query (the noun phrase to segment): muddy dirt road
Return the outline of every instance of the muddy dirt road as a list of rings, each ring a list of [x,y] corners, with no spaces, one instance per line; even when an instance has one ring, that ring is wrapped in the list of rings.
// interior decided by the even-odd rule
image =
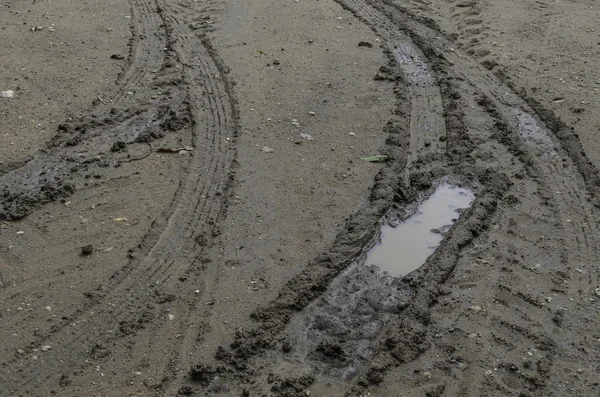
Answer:
[[[0,0],[0,117],[0,396],[308,396],[592,396],[600,393],[600,187],[597,107],[600,85],[593,66],[600,60],[600,38],[594,26],[600,7],[590,1],[308,0],[285,1],[113,0],[99,4],[85,2]],[[360,160],[378,154],[379,162]]]

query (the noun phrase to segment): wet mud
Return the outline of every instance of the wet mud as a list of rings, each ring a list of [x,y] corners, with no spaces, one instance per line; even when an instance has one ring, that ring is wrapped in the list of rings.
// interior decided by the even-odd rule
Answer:
[[[181,158],[180,178],[173,198],[128,255],[127,261],[81,303],[72,306],[50,327],[36,333],[28,345],[1,359],[0,389],[11,395],[77,395],[102,367],[122,368],[117,351],[139,359],[153,377],[144,384],[145,395],[338,396],[391,395],[402,389],[407,395],[448,396],[454,395],[585,396],[597,393],[597,328],[599,211],[597,206],[598,172],[584,154],[579,139],[558,117],[519,90],[510,80],[453,46],[453,39],[434,22],[391,0],[336,0],[339,5],[376,33],[388,61],[374,75],[376,80],[388,82],[396,98],[389,120],[379,127],[386,138],[379,153],[388,157],[376,174],[367,199],[356,213],[349,213],[334,241],[310,262],[293,264],[295,271],[254,310],[239,309],[246,325],[207,341],[219,283],[225,271],[244,265],[223,259],[222,230],[229,206],[236,201],[237,139],[245,128],[233,89],[237,83],[209,37],[219,36],[204,5],[183,5],[176,2],[132,0],[134,37],[127,68],[114,91],[103,95],[81,119],[64,121],[46,148],[21,161],[1,166],[0,221],[18,221],[48,204],[117,178],[123,163],[136,163],[159,150]],[[262,275],[252,288],[266,287],[268,276]],[[120,380],[130,378],[112,372]]]

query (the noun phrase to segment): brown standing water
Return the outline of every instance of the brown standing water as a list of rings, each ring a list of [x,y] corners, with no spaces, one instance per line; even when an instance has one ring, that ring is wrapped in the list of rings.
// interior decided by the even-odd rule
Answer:
[[[382,227],[380,242],[368,253],[366,265],[374,265],[394,276],[403,276],[419,268],[435,250],[448,230],[459,216],[461,211],[469,207],[475,197],[470,190],[454,186],[448,183],[442,183],[436,189],[433,194],[424,201],[418,208],[415,214],[394,228],[387,224]]]

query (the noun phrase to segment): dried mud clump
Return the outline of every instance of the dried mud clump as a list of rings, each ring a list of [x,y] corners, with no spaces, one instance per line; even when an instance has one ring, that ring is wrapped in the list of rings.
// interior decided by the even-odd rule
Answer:
[[[34,191],[18,193],[12,193],[6,188],[0,196],[0,220],[18,220],[23,218],[27,215],[34,209],[41,205],[52,202],[56,200],[70,196],[75,192],[75,187],[71,184],[60,181],[43,184],[40,188]]]
[[[271,391],[273,391],[276,396],[285,397],[295,397],[306,396],[306,390],[314,381],[314,377],[306,375],[308,376],[284,378],[276,382],[276,384],[272,386]]]
[[[223,374],[225,372],[225,368],[221,366],[215,367],[210,365],[200,364],[195,364],[190,370],[190,377],[192,381],[196,382],[205,387],[209,385],[217,375]]]
[[[347,356],[343,346],[339,343],[324,342],[319,344],[316,348],[316,353],[324,359],[336,361],[342,361],[346,360]]]
[[[162,120],[161,125],[161,129],[168,131],[178,131],[190,124],[190,118],[186,116],[182,116],[181,114],[176,112],[174,109],[167,107],[160,107],[158,114],[159,120]]]

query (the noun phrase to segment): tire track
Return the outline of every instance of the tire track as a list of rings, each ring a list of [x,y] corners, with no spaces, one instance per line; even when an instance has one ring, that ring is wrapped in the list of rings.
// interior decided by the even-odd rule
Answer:
[[[132,0],[132,17],[133,31],[132,48],[129,65],[118,85],[117,89],[107,97],[109,103],[99,106],[98,111],[106,114],[116,104],[124,106],[128,103],[132,103],[137,99],[136,88],[145,87],[150,80],[147,76],[152,76],[159,72],[164,62],[164,51],[166,47],[166,35],[162,27],[163,23],[156,11],[154,0]],[[127,95],[131,91],[135,95]]]
[[[155,11],[151,9],[153,2],[146,0],[134,0],[132,3],[132,19],[134,35],[132,47],[130,64],[121,81],[116,91],[108,97],[110,104],[104,105],[100,110],[103,112],[109,111],[114,104],[119,104],[123,105],[128,101],[132,102],[135,97],[135,89],[140,86],[147,75],[151,73],[157,73],[161,67],[164,61],[164,57],[156,56],[164,52],[166,45],[166,35],[161,30],[162,21]],[[134,92],[133,96],[126,94],[130,91]]]
[[[228,92],[218,66],[213,62],[208,50],[200,40],[187,35],[188,29],[176,23],[171,26],[175,49],[185,65],[184,73],[188,84],[188,94],[195,123],[193,134],[194,152],[181,186],[170,209],[171,213],[163,226],[156,225],[150,234],[158,234],[157,230],[162,229],[142,259],[130,263],[127,270],[113,279],[107,286],[108,290],[99,302],[87,306],[69,318],[69,322],[37,342],[54,347],[41,360],[35,361],[16,357],[3,365],[14,373],[27,373],[22,379],[2,379],[2,389],[7,390],[15,389],[30,392],[36,391],[63,369],[85,367],[89,352],[100,341],[109,341],[117,337],[119,327],[130,319],[144,313],[142,309],[151,294],[150,284],[164,285],[166,291],[177,291],[178,278],[196,263],[196,259],[203,247],[198,241],[208,241],[213,235],[213,226],[222,210],[221,201],[235,151],[230,147],[225,147],[226,138],[234,138],[236,127]],[[117,306],[104,306],[104,302],[119,302]],[[132,80],[139,80],[139,73],[134,70]],[[142,278],[146,283],[138,283]]]
[[[409,88],[411,103],[410,126],[410,142],[407,160],[407,170],[419,159],[431,159],[445,153],[447,149],[446,140],[447,134],[443,106],[442,96],[439,83],[424,54],[413,44],[411,39],[400,30],[391,22],[379,14],[375,8],[363,5],[359,0],[336,0],[342,7],[349,10],[360,20],[364,22],[383,37],[393,57],[404,73],[404,78]],[[430,168],[438,164],[426,164]]]
[[[556,277],[566,264],[597,257],[598,231],[597,226],[598,212],[590,201],[590,183],[573,152],[564,148],[531,107],[508,86],[466,56],[452,49],[448,42],[429,26],[404,14],[401,8],[390,2],[348,0],[339,2],[381,34],[405,71],[405,79],[411,91],[411,161],[415,161],[415,153],[429,150],[424,142],[439,135],[440,129],[431,126],[444,125],[444,98],[431,71],[432,58],[440,59],[439,70],[457,81],[458,98],[467,132],[481,156],[476,161],[470,153],[462,160],[473,161],[482,173],[486,168],[510,176],[514,186],[507,185],[494,196],[478,199],[468,217],[461,220],[424,267],[409,277],[409,285],[429,284],[427,288],[416,289],[414,300],[377,340],[385,341],[369,367],[361,370],[346,389],[350,395],[362,394],[362,388],[370,382],[379,383],[383,378],[381,374],[400,363],[400,370],[391,378],[402,379],[404,374],[423,367],[447,368],[448,362],[463,364],[469,359],[474,369],[463,374],[439,375],[437,381],[428,382],[432,389],[471,395],[495,395],[498,390],[514,393],[524,390],[542,390],[549,382],[547,375],[554,365],[560,366],[554,358],[557,354],[570,355],[561,350],[553,332],[556,321],[555,313],[543,302],[552,303],[542,295],[557,287]],[[543,263],[548,267],[534,290],[524,278],[512,276],[510,268],[523,258],[529,263]],[[532,346],[539,351],[537,369],[522,371],[515,369],[525,349]],[[463,284],[462,299],[450,294],[443,305],[436,305],[443,284],[453,285],[460,277]],[[266,374],[285,358],[274,352],[255,364]],[[485,265],[504,256],[509,265],[482,270],[470,276],[475,258]],[[480,364],[500,361],[498,376],[483,378]],[[473,335],[479,339],[481,348],[456,352],[456,347],[469,346],[463,337]],[[597,279],[597,268],[590,277],[579,281],[578,286],[591,291]],[[398,386],[392,381],[390,391],[426,388],[408,382]],[[473,171],[466,163],[452,166],[458,177],[466,170],[472,179]],[[475,313],[481,310],[471,302],[485,303],[486,327]],[[441,316],[437,309],[452,307],[459,316]],[[279,305],[275,302],[265,309],[265,320]],[[483,185],[493,190],[497,181],[483,178]],[[430,335],[436,332],[448,340],[436,342]],[[306,332],[306,321],[298,320],[301,334]],[[554,230],[551,236],[539,236],[539,230]],[[257,337],[247,349],[253,349],[263,341]],[[446,387],[443,378],[453,378],[456,382]],[[498,246],[497,241],[511,242],[510,248]],[[503,340],[519,341],[512,345],[497,342]],[[466,331],[447,337],[459,327]],[[317,365],[313,372],[323,375],[323,369]],[[479,336],[471,329],[486,329]],[[495,307],[489,302],[506,302]],[[495,346],[492,354],[485,346]],[[475,100],[473,91],[483,99]],[[557,187],[565,191],[556,194]],[[277,319],[285,316],[272,314]]]
[[[396,61],[403,70],[405,77],[409,86],[411,101],[410,142],[407,169],[420,157],[427,158],[434,154],[446,152],[446,130],[441,92],[439,85],[423,56],[410,42],[409,37],[391,37],[387,40],[394,48],[392,52]]]
[[[107,131],[114,122],[124,115],[129,122],[141,124],[141,129],[149,128],[150,119],[155,113],[145,105],[131,110],[143,100],[149,100],[158,89],[151,85],[165,62],[166,33],[161,19],[153,8],[153,0],[131,0],[132,24],[133,37],[131,41],[131,51],[125,71],[116,83],[116,87],[103,100],[99,95],[88,114],[79,121],[60,125],[57,134],[47,143],[45,148],[25,160],[9,164],[1,175],[2,181],[7,187],[13,188],[12,195],[16,197],[11,200],[6,199],[0,209],[0,218],[18,218],[28,215],[20,210],[12,208],[15,202],[24,197],[24,202],[34,202],[38,200],[41,205],[54,199],[45,197],[45,191],[54,189],[60,192],[63,196],[71,194],[74,190],[66,181],[72,173],[68,171],[74,166],[68,162],[71,148],[84,143],[93,148],[95,153],[82,152],[81,164],[107,152]],[[111,138],[128,142],[134,139],[130,137],[126,128],[122,130],[116,128],[111,133]],[[88,132],[80,136],[80,130],[83,126],[82,132]],[[140,115],[141,108],[147,112]],[[47,171],[44,178],[42,170]],[[118,115],[119,111],[123,111],[123,115]],[[69,150],[64,150],[65,145]],[[153,106],[158,107],[155,102]]]
[[[200,103],[201,96],[210,102],[211,117],[207,119],[207,131],[224,130],[231,132],[226,138],[216,134],[209,134],[210,143],[220,152],[224,152],[224,157],[214,162],[215,175],[227,174],[234,158],[234,153],[229,143],[236,135],[236,118],[228,87],[223,75],[224,70],[203,37],[195,35],[184,20],[194,17],[203,11],[196,11],[192,5],[186,10],[182,10],[182,5],[174,7],[167,1],[163,1],[164,9],[171,13],[172,29],[181,62],[187,66],[187,72],[191,83],[190,92],[192,103]],[[218,260],[219,253],[213,259],[210,244],[202,247],[196,256],[200,262],[205,258],[210,258],[209,265],[198,275],[190,273],[190,283],[196,286],[200,285],[202,300],[198,299],[174,311],[176,318],[183,319],[178,327],[181,336],[178,343],[169,347],[170,353],[168,359],[171,367],[189,368],[192,360],[198,357],[196,353],[199,348],[197,341],[204,318],[208,317],[212,309],[203,302],[212,297],[219,284],[219,268],[211,259]],[[171,375],[166,376],[161,385],[166,394],[175,393],[179,386],[185,382],[188,373],[184,371],[174,371]],[[199,202],[200,213],[207,214],[207,224],[216,225],[224,218],[224,211],[222,207],[210,206]],[[218,239],[219,231],[211,226],[209,230],[211,235],[204,236],[196,230],[202,227],[203,220],[199,219],[198,226],[190,229],[195,232],[189,241],[205,241]],[[171,271],[166,275],[166,268],[161,271],[164,276],[161,281],[167,291],[177,287]],[[227,195],[226,178],[221,178],[211,183],[220,194]],[[142,346],[142,351],[146,354],[159,353],[164,355],[164,346],[160,349],[156,346]],[[164,340],[168,331],[163,328],[152,332],[151,339]],[[205,91],[197,89],[206,85]]]
[[[528,169],[535,174],[540,199],[533,202],[527,188],[511,189],[520,202],[503,210],[498,218],[510,221],[510,225],[500,225],[511,232],[502,238],[509,241],[512,235],[521,236],[531,232],[527,225],[532,222],[514,222],[515,211],[522,214],[534,214],[533,222],[544,222],[546,226],[536,226],[537,229],[551,228],[554,224],[563,231],[556,236],[547,237],[549,246],[564,247],[552,259],[555,266],[597,257],[597,250],[599,230],[592,220],[598,218],[597,210],[590,202],[590,195],[587,182],[574,160],[561,147],[547,127],[537,118],[526,102],[501,82],[486,73],[469,59],[451,51],[447,56],[454,71],[463,79],[492,99],[493,104],[500,117],[519,138],[518,147],[528,153],[533,162]],[[539,359],[549,366],[553,366],[554,347],[559,344],[552,339],[550,331],[554,325],[547,314],[547,309],[537,310],[538,304],[528,311],[533,317],[524,317],[526,312],[519,312],[518,307],[525,302],[536,302],[537,297],[531,297],[527,292],[527,286],[518,282],[511,282],[516,286],[512,295],[522,302],[509,306],[516,308],[504,312],[498,311],[497,318],[524,318],[516,324],[508,324],[507,328],[514,339],[517,333],[527,340],[523,345],[541,345],[540,350],[550,349],[550,353]],[[515,384],[528,388],[539,388],[546,383],[545,374],[528,374],[521,372],[516,376],[509,361],[502,370],[503,375],[495,378],[496,389],[519,391]],[[405,17],[396,15],[401,10],[386,2],[387,6],[377,5],[382,14],[373,23],[377,25],[387,25],[383,18],[396,18],[424,43],[438,34],[429,34],[431,29]],[[477,377],[473,384],[473,372],[468,372],[460,381],[455,392],[490,395],[490,382]],[[485,282],[484,293],[476,298],[482,301],[489,301],[501,291],[502,274],[496,273],[494,277],[489,277],[485,280],[475,280],[467,286]],[[539,257],[528,255],[528,259],[534,261],[547,259],[547,253],[536,250],[535,244],[523,244],[523,240],[519,239],[521,246],[517,252],[531,253],[538,252]],[[372,17],[376,13],[364,11],[372,1],[353,2],[357,13]],[[487,352],[479,357],[467,356],[477,362],[494,362],[494,358]],[[514,160],[502,163],[501,170],[515,172]],[[593,277],[590,283],[584,282],[585,291],[592,290],[597,279]],[[467,264],[459,262],[457,269],[470,268]],[[491,231],[490,239],[502,240]],[[372,367],[363,374],[369,376],[376,367]],[[488,327],[476,326],[483,329],[495,329],[489,322]],[[402,324],[400,320],[394,327],[402,329]],[[474,295],[471,299],[459,300],[465,302],[473,301]],[[494,341],[482,343],[485,347]],[[483,335],[484,340],[492,335]],[[467,117],[474,116],[467,111]],[[502,251],[489,256],[500,255]],[[540,291],[529,291],[535,293],[544,293]],[[528,326],[532,331],[524,331]],[[462,93],[470,92],[463,88]]]

